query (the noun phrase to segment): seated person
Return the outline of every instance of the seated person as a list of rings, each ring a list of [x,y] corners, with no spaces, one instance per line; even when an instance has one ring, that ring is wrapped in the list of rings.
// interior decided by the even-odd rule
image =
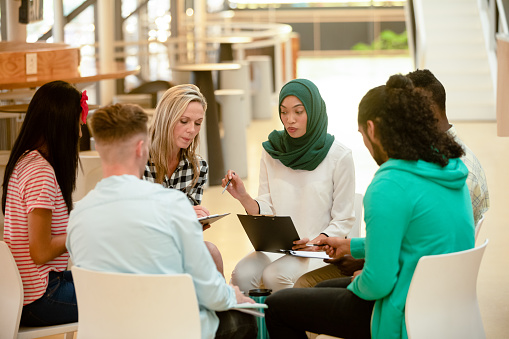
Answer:
[[[343,338],[407,338],[404,313],[407,293],[418,260],[423,256],[449,253],[471,249],[474,245],[474,220],[466,179],[468,175],[468,169],[459,158],[464,152],[461,146],[450,136],[440,131],[432,111],[423,94],[413,86],[412,81],[401,75],[393,75],[385,85],[371,89],[359,103],[358,124],[365,144],[374,159],[380,166],[366,192],[364,201],[366,228],[366,238],[347,239],[331,237],[319,241],[330,256],[338,258],[346,254],[365,259],[364,269],[355,274],[352,282],[349,277],[327,280],[312,288],[300,288],[288,289],[277,292],[267,298],[266,323],[271,339],[290,338],[307,338],[305,331],[326,334]]]
[[[209,215],[209,211],[201,205],[203,193],[203,188],[207,181],[208,165],[206,161],[198,155],[197,150],[199,143],[201,126],[204,120],[207,107],[206,99],[197,86],[190,84],[184,84],[171,87],[165,92],[156,107],[152,123],[149,130],[149,159],[143,174],[144,180],[161,184],[164,188],[180,190],[187,195],[198,217],[204,217]],[[213,243],[206,241],[205,243],[211,254],[219,272],[223,273],[223,263],[221,255],[218,249]],[[209,229],[210,225],[204,225],[203,230]]]
[[[355,181],[354,166],[351,151],[327,132],[328,118],[325,104],[316,85],[307,79],[295,79],[284,85],[279,94],[279,117],[284,126],[284,130],[271,132],[267,140],[262,145],[264,149],[260,165],[260,175],[258,196],[255,200],[248,194],[240,177],[230,169],[223,180],[223,188],[231,180],[227,188],[228,192],[241,203],[248,214],[262,214],[291,216],[301,240],[295,242],[294,249],[312,250],[306,246],[310,238],[312,243],[329,236],[347,237],[355,221],[354,212]],[[245,290],[263,287],[276,291],[285,288],[291,288],[297,279],[305,272],[324,265],[322,261],[286,255],[272,262],[265,253],[256,251],[249,254],[238,263],[232,274],[232,283]]]
[[[20,320],[21,326],[44,326],[75,322],[78,318],[78,309],[71,271],[66,270],[69,256],[65,246],[69,212],[73,209],[72,192],[75,186],[78,166],[78,147],[81,134],[81,125],[85,123],[88,111],[87,96],[65,81],[54,81],[43,85],[35,93],[29,105],[20,131],[11,151],[5,171],[3,183],[2,210],[5,216],[4,240],[12,253],[20,274],[23,286],[23,308]]]
[[[466,182],[469,189],[473,211],[475,226],[489,208],[489,195],[486,177],[483,169],[478,159],[472,151],[459,138],[455,129],[449,122],[446,113],[446,94],[444,86],[441,83],[428,69],[412,71],[406,75],[412,82],[416,88],[422,91],[428,97],[430,106],[438,122],[438,129],[452,136],[456,142],[462,146],[465,152],[461,159],[467,167],[469,172]],[[299,278],[294,287],[310,287],[315,286],[318,282],[347,275],[352,275],[354,271],[362,269],[364,259],[356,260],[350,256],[346,256],[341,258],[326,261],[334,264],[307,273]]]
[[[138,179],[143,173],[148,156],[147,116],[139,106],[117,104],[96,110],[91,120],[91,126],[101,160],[104,178],[76,206],[70,216],[67,240],[66,244],[75,265],[91,270],[139,274],[176,274],[187,273],[192,276],[199,304],[202,338],[255,338],[257,331],[256,322],[252,316],[240,312],[227,310],[237,303],[254,302],[249,298],[244,296],[237,287],[227,285],[223,277],[217,270],[203,240],[202,228],[190,203],[185,194],[177,190],[166,189],[159,185]]]

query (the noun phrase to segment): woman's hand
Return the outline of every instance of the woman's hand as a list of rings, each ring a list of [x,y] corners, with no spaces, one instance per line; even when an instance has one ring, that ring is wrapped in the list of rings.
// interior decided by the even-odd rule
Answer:
[[[292,250],[309,250],[311,251],[312,249],[306,245],[309,241],[309,238],[302,238],[304,239],[297,240],[293,242],[294,246],[293,245]]]
[[[308,246],[308,244],[314,244],[318,245],[320,240],[325,239],[328,237],[324,234],[320,234],[320,235],[310,241],[308,238],[304,238],[293,242],[294,246],[291,248],[294,250],[316,251],[322,251],[324,250],[323,246]]]
[[[194,209],[198,219],[210,215],[209,211],[205,207],[198,205],[192,207]],[[210,228],[212,226],[209,224],[205,224],[207,225],[203,225],[203,231],[204,231]]]
[[[252,198],[246,190],[242,180],[234,171],[229,170],[225,176],[222,180],[222,187],[226,187],[226,190],[236,199],[242,204],[247,213],[252,215],[260,213],[259,206],[257,202]]]
[[[231,170],[228,170],[227,175],[226,173],[225,178],[222,179],[222,185],[223,189],[227,185],[229,186],[225,189],[236,199],[239,200],[243,198],[247,193],[247,192],[243,183],[242,179]]]
[[[316,242],[320,245],[326,245],[322,249],[332,258],[339,258],[347,254],[351,254],[350,249],[350,239],[345,239],[337,237],[327,237]]]
[[[193,210],[194,209],[196,214],[198,218],[205,217],[210,215],[210,212],[204,207],[200,205],[196,205],[198,206],[193,206]]]

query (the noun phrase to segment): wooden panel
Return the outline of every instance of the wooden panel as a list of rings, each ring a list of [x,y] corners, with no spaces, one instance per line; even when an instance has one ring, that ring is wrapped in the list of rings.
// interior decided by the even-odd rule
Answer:
[[[15,52],[10,53],[6,52],[2,52],[4,53],[0,53],[0,79],[6,79],[14,77],[21,77],[25,76],[26,72],[25,67],[25,53]]]
[[[35,53],[37,56],[37,73],[28,75],[40,77],[49,76],[61,76],[77,75],[80,59],[79,48],[73,47],[63,44],[37,43],[26,43],[0,42],[0,80],[12,80],[16,78],[22,78],[26,77],[26,53]]]
[[[38,52],[37,63],[37,75],[40,76],[61,75],[78,74],[79,59],[80,60],[78,48],[71,48],[73,49],[56,50],[50,51]]]
[[[499,35],[497,38],[497,50],[498,68],[497,91],[496,113],[497,121],[497,132],[498,136],[502,136],[509,137],[509,36],[503,36]]]

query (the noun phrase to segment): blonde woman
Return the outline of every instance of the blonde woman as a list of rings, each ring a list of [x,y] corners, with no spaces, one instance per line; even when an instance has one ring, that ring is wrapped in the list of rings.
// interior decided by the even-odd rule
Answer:
[[[167,90],[162,97],[156,108],[153,122],[149,130],[150,144],[150,155],[148,163],[144,172],[143,179],[149,181],[161,184],[165,187],[182,191],[189,199],[198,217],[203,217],[209,215],[209,211],[205,207],[200,206],[203,194],[203,187],[207,181],[208,167],[207,162],[196,153],[199,142],[199,134],[205,115],[207,103],[205,98],[197,86],[190,84],[176,85]],[[216,246],[206,241],[206,243],[220,272],[223,272],[221,256]],[[206,225],[204,230],[211,226]]]

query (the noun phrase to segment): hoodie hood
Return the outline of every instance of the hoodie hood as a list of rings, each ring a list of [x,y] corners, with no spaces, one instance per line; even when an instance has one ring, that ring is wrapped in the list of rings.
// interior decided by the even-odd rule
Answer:
[[[449,159],[449,163],[444,167],[434,163],[427,162],[422,160],[414,161],[395,159],[390,159],[383,164],[379,169],[376,174],[377,175],[389,170],[396,170],[410,173],[427,179],[435,183],[450,189],[460,189],[464,186],[468,174],[468,170],[464,163],[458,158]]]

